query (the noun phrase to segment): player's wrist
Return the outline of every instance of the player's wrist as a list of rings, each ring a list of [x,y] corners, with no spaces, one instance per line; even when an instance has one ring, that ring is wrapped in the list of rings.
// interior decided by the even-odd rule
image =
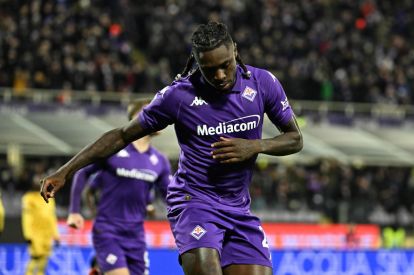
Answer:
[[[253,140],[254,144],[254,148],[255,154],[264,153],[266,149],[265,142],[265,141],[261,139],[256,139],[258,140]]]
[[[67,165],[62,166],[60,169],[58,169],[56,173],[60,175],[65,181],[68,180],[70,174],[70,170],[71,171]]]

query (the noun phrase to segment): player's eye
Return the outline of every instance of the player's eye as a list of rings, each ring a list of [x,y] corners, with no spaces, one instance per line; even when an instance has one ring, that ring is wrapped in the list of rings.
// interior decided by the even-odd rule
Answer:
[[[222,67],[223,69],[227,69],[230,65],[230,62],[227,62],[223,64]]]
[[[213,75],[217,69],[218,68],[203,68],[204,73],[209,75]]]

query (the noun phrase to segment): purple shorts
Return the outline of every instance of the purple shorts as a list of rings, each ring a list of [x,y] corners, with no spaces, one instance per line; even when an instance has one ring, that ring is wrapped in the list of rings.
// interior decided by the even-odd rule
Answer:
[[[94,223],[92,238],[98,264],[103,272],[107,272],[119,268],[128,268],[131,274],[149,274],[149,265],[148,254],[146,250],[145,235],[142,223],[137,226],[130,227],[115,225],[99,221]]]
[[[202,208],[189,205],[188,207],[172,211],[168,216],[175,240],[180,254],[195,248],[212,248],[217,250],[220,255],[222,267],[234,264],[252,264],[272,267],[271,256],[268,244],[259,219],[249,213],[226,211],[210,208]]]

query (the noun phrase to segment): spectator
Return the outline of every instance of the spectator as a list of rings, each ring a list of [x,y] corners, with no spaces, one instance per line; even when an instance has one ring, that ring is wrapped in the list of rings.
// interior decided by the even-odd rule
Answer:
[[[0,43],[0,55],[0,86],[15,86],[18,92],[27,87],[62,89],[64,83],[70,83],[71,89],[127,92],[154,91],[169,83],[174,75],[181,70],[189,52],[183,51],[189,43],[187,35],[199,23],[211,20],[223,21],[232,28],[237,43],[245,50],[242,54],[246,63],[270,68],[285,85],[287,94],[293,99],[300,99],[369,102],[393,104],[413,104],[414,62],[414,48],[408,45],[413,38],[414,17],[408,12],[414,8],[412,0],[403,2],[364,0],[357,3],[350,1],[277,1],[273,0],[259,1],[211,1],[207,0],[173,1],[168,0],[158,1],[52,1],[48,0],[16,1],[7,0],[0,3]],[[166,55],[177,57],[165,59]]]

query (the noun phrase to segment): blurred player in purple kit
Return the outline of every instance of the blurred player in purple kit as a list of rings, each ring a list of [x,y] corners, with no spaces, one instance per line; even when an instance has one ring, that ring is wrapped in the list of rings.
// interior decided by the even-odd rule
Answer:
[[[198,275],[223,274],[232,275],[272,275],[272,266],[269,248],[259,219],[250,213],[250,196],[248,190],[256,158],[259,153],[278,156],[288,155],[300,151],[303,145],[301,133],[284,91],[276,77],[266,70],[244,65],[233,41],[224,24],[212,22],[204,25],[200,25],[192,35],[192,52],[183,73],[170,85],[158,92],[151,103],[138,115],[138,119],[123,127],[107,132],[95,142],[84,149],[52,175],[44,179],[41,194],[47,202],[63,185],[68,177],[82,167],[114,153],[135,139],[164,128],[168,125],[174,124],[181,150],[178,169],[168,188],[167,200],[168,208],[168,218],[179,250],[181,263],[185,274]],[[272,122],[282,133],[270,139],[261,139],[264,113]]]
[[[83,228],[84,219],[80,213],[80,204],[82,192],[90,179],[89,187],[100,192],[97,212],[92,231],[93,244],[96,252],[96,257],[100,270],[106,274],[115,275],[140,274],[149,274],[149,264],[145,241],[145,235],[143,223],[154,185],[158,188],[165,199],[167,187],[170,180],[170,165],[167,158],[150,145],[151,136],[145,136],[133,142],[112,156],[83,168],[75,174],[71,191],[70,210],[67,222],[70,226],[77,228]],[[140,101],[129,105],[128,112],[129,119],[135,119],[137,114],[148,101]]]

